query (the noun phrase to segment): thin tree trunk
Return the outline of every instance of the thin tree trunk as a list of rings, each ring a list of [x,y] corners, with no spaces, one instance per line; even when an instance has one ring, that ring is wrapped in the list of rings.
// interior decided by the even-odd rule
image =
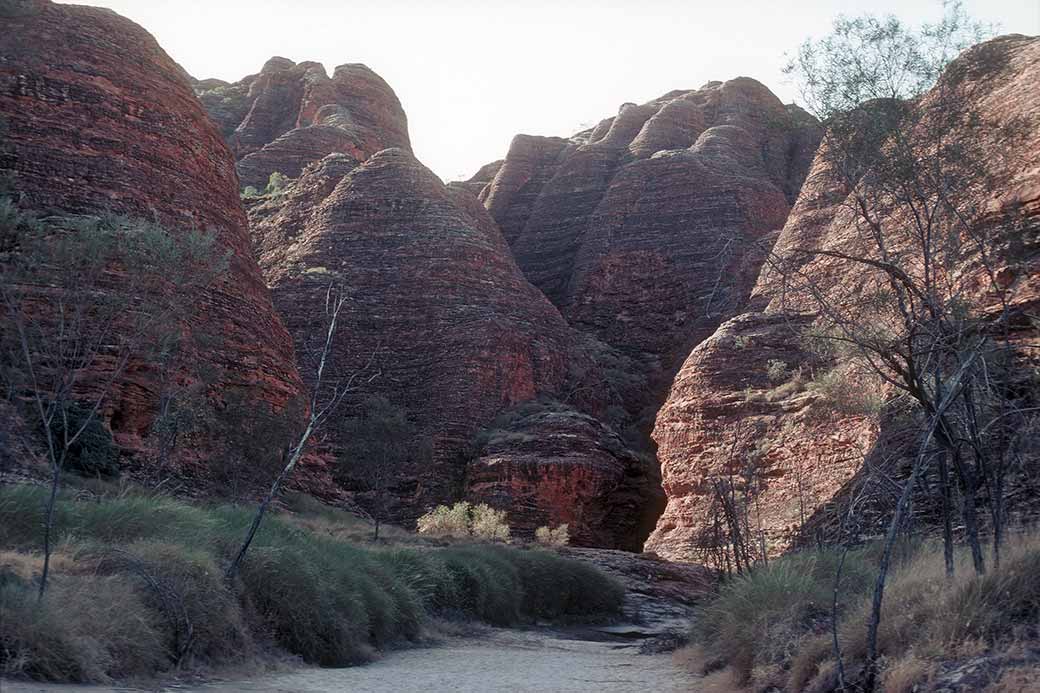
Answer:
[[[831,631],[832,637],[832,647],[836,660],[838,680],[838,691],[846,691],[846,679],[842,652],[838,636],[838,604],[841,579],[849,548],[845,546],[840,559],[833,586]]]
[[[225,579],[230,582],[235,576],[260,526],[269,505],[277,495],[284,480],[291,473],[299,457],[307,438],[304,437],[299,448],[294,451],[289,462],[282,470],[274,482],[254,515],[250,528],[244,541],[232,562],[228,567],[225,574]],[[309,437],[310,427],[309,425],[305,436]]]
[[[46,589],[49,573],[49,566],[51,555],[51,540],[56,502],[60,484],[61,464],[55,461],[52,466],[52,482],[45,515],[43,545],[44,552],[40,583],[38,592],[37,601],[42,602]]]
[[[1001,550],[1004,539],[1004,485],[1003,472],[998,472],[991,486],[990,501],[993,530],[993,559],[995,568],[999,568],[1001,560]]]
[[[965,536],[968,541],[976,574],[981,575],[985,573],[984,558],[979,535],[977,515],[977,483],[974,471],[964,464],[959,452],[955,450],[953,454],[954,465],[961,483],[962,499],[962,516],[965,527]]]
[[[955,571],[952,528],[952,503],[949,470],[945,450],[939,453],[939,471],[942,500],[943,530],[944,553],[945,571],[947,578],[953,578]]]
[[[286,450],[289,460],[273,483],[267,495],[258,508],[246,537],[237,554],[225,572],[225,579],[229,582],[234,578],[258,530],[269,505],[278,494],[282,483],[292,472],[302,456],[310,437],[324,422],[338,404],[349,387],[333,393],[332,398],[324,408],[319,409],[318,399],[337,324],[339,313],[345,303],[345,297],[334,298],[332,284],[326,292],[326,314],[330,317],[323,347],[316,371],[316,376],[311,395],[307,426],[294,446]]]
[[[877,678],[877,638],[881,615],[885,586],[895,543],[897,539],[912,497],[912,493],[927,465],[927,449],[930,444],[943,411],[948,404],[948,399],[939,408],[922,443],[908,479],[899,499],[887,532],[877,578],[872,596],[871,611],[867,632],[867,648],[863,687],[866,693],[870,693],[875,689]]]

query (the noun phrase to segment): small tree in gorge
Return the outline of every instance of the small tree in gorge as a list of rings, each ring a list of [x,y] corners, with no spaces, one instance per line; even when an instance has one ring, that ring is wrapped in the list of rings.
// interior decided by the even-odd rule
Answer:
[[[913,31],[894,18],[839,18],[830,36],[803,44],[789,68],[801,84],[806,104],[828,127],[816,160],[820,178],[807,180],[806,189],[837,205],[830,228],[841,231],[843,242],[826,247],[794,244],[774,250],[768,265],[784,281],[784,300],[814,311],[829,337],[848,346],[852,357],[884,382],[892,395],[915,402],[922,441],[891,523],[875,591],[868,644],[865,685],[870,690],[876,677],[876,635],[891,548],[907,513],[911,490],[929,464],[938,463],[944,500],[949,495],[949,477],[956,478],[961,497],[961,516],[977,573],[985,570],[975,506],[982,489],[989,497],[994,529],[994,560],[999,560],[1003,520],[1003,476],[1028,417],[1012,384],[1014,354],[1007,337],[1013,315],[997,276],[996,258],[1006,254],[1014,220],[986,221],[984,207],[1014,169],[1014,144],[1026,123],[1015,119],[995,122],[978,108],[987,87],[986,74],[1001,69],[1001,47],[976,47],[970,60],[950,64],[961,50],[979,41],[986,31],[966,17],[959,3],[951,3],[939,23]],[[814,263],[821,259],[840,262],[856,269],[856,278],[836,283]]]
[[[375,396],[364,401],[356,415],[342,421],[340,431],[343,444],[337,474],[342,480],[356,479],[369,494],[368,507],[374,523],[373,540],[378,540],[380,523],[386,520],[388,493],[407,466],[420,464],[429,459],[431,452],[429,442],[421,439],[418,431],[408,420],[406,412],[383,397]]]
[[[364,371],[355,372],[346,378],[336,378],[333,369],[333,344],[341,314],[347,303],[347,295],[330,284],[326,291],[324,305],[325,327],[320,344],[315,347],[312,354],[302,354],[313,361],[314,374],[306,414],[299,430],[283,442],[281,452],[281,470],[272,483],[267,493],[258,505],[252,521],[240,547],[225,572],[225,579],[230,581],[234,578],[254,539],[270,504],[279,494],[283,483],[292,474],[303,455],[311,438],[326,425],[328,420],[351,390],[353,383]]]

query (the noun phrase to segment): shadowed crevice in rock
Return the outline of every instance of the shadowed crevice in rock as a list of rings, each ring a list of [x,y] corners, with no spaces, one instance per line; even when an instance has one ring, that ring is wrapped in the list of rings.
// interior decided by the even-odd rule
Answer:
[[[627,384],[618,389],[624,422],[647,439],[657,410],[662,405],[675,373],[692,349],[744,306],[769,246],[785,222],[807,172],[821,134],[818,122],[796,106],[784,106],[766,87],[747,77],[710,83],[696,90],[676,90],[646,104],[622,104],[618,115],[568,139],[518,135],[492,181],[481,189],[480,197],[501,227],[522,272],[558,306],[570,325],[626,360],[625,366],[612,368],[613,380]]]

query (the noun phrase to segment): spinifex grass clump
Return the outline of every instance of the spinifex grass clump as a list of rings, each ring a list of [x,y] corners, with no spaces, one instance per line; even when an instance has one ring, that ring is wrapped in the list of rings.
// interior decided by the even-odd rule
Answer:
[[[940,546],[904,546],[885,594],[878,637],[878,649],[883,661],[879,677],[886,691],[908,691],[926,682],[944,660],[1015,649],[1016,644],[1033,642],[1040,615],[1040,537],[1033,535],[1010,541],[1001,564],[980,577],[971,570],[970,555],[965,549],[957,558],[955,578],[947,578]],[[832,629],[834,581],[841,553],[830,550],[792,553],[726,583],[715,598],[703,606],[694,626],[694,646],[683,654],[690,666],[718,678],[730,690],[758,690],[769,684],[789,691],[832,690],[839,684]],[[869,546],[846,555],[839,590],[837,635],[846,674],[853,679],[862,672],[867,652],[866,638],[872,586],[877,570],[876,546]]]
[[[199,507],[168,498],[130,495],[98,501],[61,498],[54,523],[58,544],[53,560],[54,586],[37,606],[35,585],[41,561],[36,553],[46,490],[25,486],[0,489],[0,673],[59,681],[103,681],[153,673],[179,665],[214,665],[254,656],[260,644],[270,641],[310,662],[332,667],[364,662],[377,650],[417,639],[430,616],[478,619],[501,626],[536,620],[602,618],[618,612],[624,592],[619,585],[588,565],[544,551],[490,544],[459,544],[444,548],[417,546],[363,547],[337,538],[338,532],[311,532],[300,518],[274,517],[263,525],[233,582],[226,583],[223,569],[236,550],[251,519],[250,510],[231,506]],[[322,512],[319,525],[327,530],[337,513]]]

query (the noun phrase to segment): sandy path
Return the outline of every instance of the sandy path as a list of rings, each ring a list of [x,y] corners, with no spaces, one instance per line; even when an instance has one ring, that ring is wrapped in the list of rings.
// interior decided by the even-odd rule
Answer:
[[[445,691],[456,693],[525,692],[574,693],[592,691],[599,693],[650,691],[657,693],[685,692],[694,690],[694,679],[674,666],[669,655],[639,655],[636,646],[566,639],[562,636],[540,632],[492,631],[483,637],[453,640],[440,647],[392,652],[379,661],[363,666],[346,669],[306,669],[249,680],[219,682],[201,686],[174,685],[161,690],[185,693],[338,693],[342,691],[411,693]],[[0,684],[3,693],[107,693],[139,689],[46,685],[5,681]]]

